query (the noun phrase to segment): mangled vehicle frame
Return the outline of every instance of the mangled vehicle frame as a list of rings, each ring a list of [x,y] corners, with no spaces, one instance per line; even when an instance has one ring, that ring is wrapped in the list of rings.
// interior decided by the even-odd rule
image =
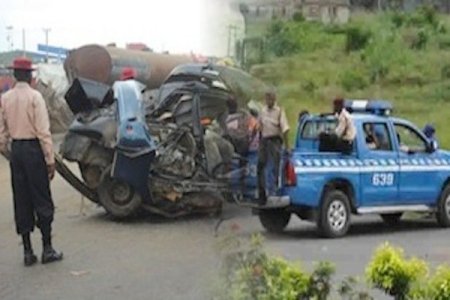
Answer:
[[[101,205],[112,215],[119,218],[131,216],[142,209],[168,217],[174,217],[194,213],[214,213],[220,211],[224,197],[241,197],[243,191],[233,178],[239,178],[245,168],[245,159],[236,154],[232,144],[223,137],[223,125],[227,112],[226,104],[232,92],[243,103],[248,102],[262,86],[240,70],[203,64],[185,64],[174,68],[151,100],[142,91],[142,85],[135,80],[117,81],[111,85],[75,76],[65,98],[75,116],[60,147],[60,153],[57,157],[57,170],[70,184],[91,200]],[[64,161],[76,162],[82,178],[77,177]]]

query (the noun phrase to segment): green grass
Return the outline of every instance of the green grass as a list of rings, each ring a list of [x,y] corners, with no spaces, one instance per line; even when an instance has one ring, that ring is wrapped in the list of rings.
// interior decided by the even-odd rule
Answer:
[[[279,100],[286,110],[293,129],[299,112],[306,109],[312,112],[323,112],[330,111],[332,107],[332,99],[338,96],[348,98],[371,98],[386,99],[394,102],[394,115],[410,120],[421,128],[430,121],[437,129],[437,135],[442,148],[450,149],[450,134],[446,132],[450,127],[450,75],[442,76],[444,66],[448,65],[450,71],[450,34],[443,31],[442,27],[450,29],[450,18],[438,15],[439,25],[407,25],[397,28],[392,21],[392,14],[374,15],[363,14],[354,17],[349,25],[370,31],[372,35],[368,44],[358,51],[349,52],[345,51],[346,39],[345,30],[341,33],[337,33],[324,26],[290,22],[288,26],[289,45],[296,44],[292,53],[280,57],[269,50],[267,63],[254,66],[249,71],[255,76],[277,87]],[[422,49],[415,49],[410,46],[417,41],[421,30],[425,32],[427,41]],[[412,15],[411,19],[415,20],[416,15]],[[277,42],[284,40],[282,36]]]

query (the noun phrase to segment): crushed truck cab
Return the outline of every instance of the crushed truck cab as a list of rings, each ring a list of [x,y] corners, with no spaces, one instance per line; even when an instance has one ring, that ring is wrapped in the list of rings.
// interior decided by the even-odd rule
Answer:
[[[337,237],[345,235],[351,223],[351,215],[379,214],[386,223],[392,225],[399,221],[403,213],[410,211],[435,213],[438,223],[444,227],[450,226],[450,152],[437,149],[413,123],[390,116],[392,108],[388,101],[355,101],[345,100],[345,106],[351,114],[357,133],[352,153],[347,155],[327,148],[326,141],[322,137],[328,133],[332,133],[337,125],[337,118],[332,115],[307,115],[299,119],[295,144],[290,160],[295,172],[295,184],[282,186],[280,192],[288,201],[282,205],[265,207],[257,210],[262,225],[269,231],[282,231],[287,225],[292,213],[303,219],[316,222],[319,230],[324,237]]]

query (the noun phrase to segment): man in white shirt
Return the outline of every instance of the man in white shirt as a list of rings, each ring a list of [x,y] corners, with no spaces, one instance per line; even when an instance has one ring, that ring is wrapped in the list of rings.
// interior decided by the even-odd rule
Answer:
[[[334,108],[334,112],[337,116],[338,120],[338,124],[335,130],[337,137],[337,148],[344,153],[348,154],[352,152],[353,148],[353,143],[356,136],[356,129],[351,116],[349,112],[345,109],[344,104],[344,99],[339,98],[334,100],[333,104]]]

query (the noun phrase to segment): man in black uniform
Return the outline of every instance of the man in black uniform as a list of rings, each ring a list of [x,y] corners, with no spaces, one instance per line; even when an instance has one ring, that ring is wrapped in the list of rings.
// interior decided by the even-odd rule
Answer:
[[[14,87],[2,96],[0,114],[0,152],[10,159],[16,230],[18,234],[22,236],[24,249],[24,264],[29,267],[37,262],[37,258],[34,254],[29,236],[36,224],[42,233],[43,249],[41,261],[43,264],[61,260],[63,255],[53,249],[51,241],[51,226],[54,214],[54,207],[50,190],[50,181],[55,175],[55,165],[48,113],[45,102],[41,94],[30,87],[32,76],[32,62],[26,58],[16,58],[13,64],[14,75],[17,81]]]

